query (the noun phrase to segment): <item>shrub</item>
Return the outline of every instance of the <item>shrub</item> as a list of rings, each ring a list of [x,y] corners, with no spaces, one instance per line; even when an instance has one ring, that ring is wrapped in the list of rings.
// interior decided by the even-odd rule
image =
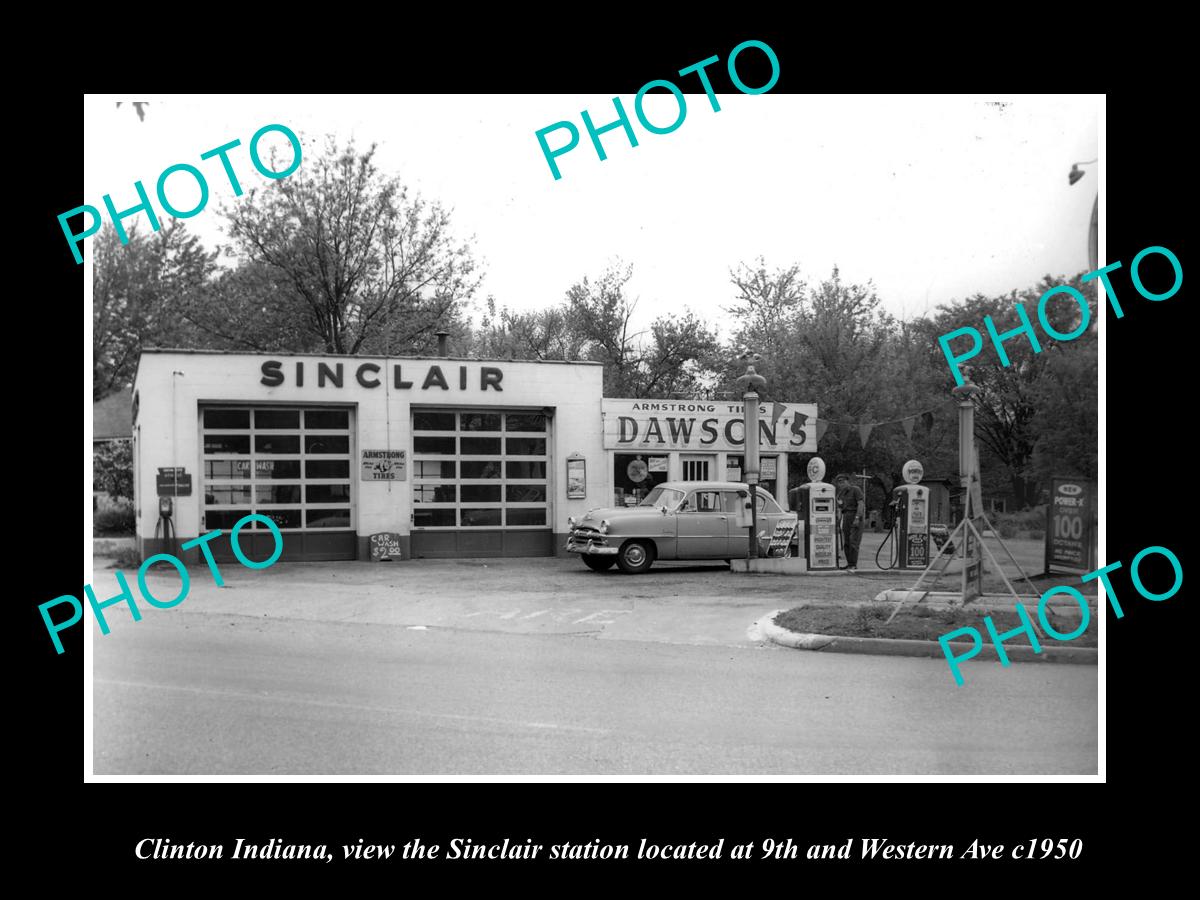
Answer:
[[[93,517],[94,526],[93,530],[94,536],[101,537],[114,536],[132,536],[135,532],[135,515],[133,505],[126,502],[97,510]]]
[[[110,568],[125,570],[137,569],[140,565],[142,561],[139,553],[136,548],[122,547],[115,554]]]
[[[1002,538],[1022,538],[1037,539],[1044,538],[1045,531],[1046,505],[1039,505],[1019,512],[997,513],[988,517]]]

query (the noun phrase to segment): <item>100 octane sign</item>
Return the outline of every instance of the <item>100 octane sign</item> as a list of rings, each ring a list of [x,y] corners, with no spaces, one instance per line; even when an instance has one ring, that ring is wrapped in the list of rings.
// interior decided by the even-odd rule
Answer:
[[[1087,571],[1095,567],[1095,484],[1080,480],[1056,478],[1052,480],[1051,496],[1047,514],[1046,543],[1046,570],[1056,567]]]

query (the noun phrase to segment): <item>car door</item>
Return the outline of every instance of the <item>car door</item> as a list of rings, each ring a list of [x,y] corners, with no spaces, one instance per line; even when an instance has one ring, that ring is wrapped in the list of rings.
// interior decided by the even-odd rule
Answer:
[[[677,513],[679,559],[723,559],[729,557],[729,516],[724,508],[720,490],[694,490],[689,492],[684,504]]]

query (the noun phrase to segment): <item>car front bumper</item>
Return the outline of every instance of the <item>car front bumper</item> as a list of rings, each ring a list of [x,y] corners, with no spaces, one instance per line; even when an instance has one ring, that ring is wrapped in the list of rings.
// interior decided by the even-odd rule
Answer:
[[[569,535],[565,548],[569,552],[593,555],[618,555],[619,548],[608,545],[606,536],[594,532],[582,534],[574,532]]]

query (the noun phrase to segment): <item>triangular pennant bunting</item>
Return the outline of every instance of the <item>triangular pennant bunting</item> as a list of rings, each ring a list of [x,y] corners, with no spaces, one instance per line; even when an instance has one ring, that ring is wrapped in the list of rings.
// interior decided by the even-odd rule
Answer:
[[[916,422],[916,416],[910,416],[903,419],[901,423],[906,435],[906,438],[911,441],[913,429]]]
[[[867,444],[870,434],[875,425],[872,424],[858,424],[858,430],[862,447],[865,448]]]
[[[786,406],[774,400],[772,408],[771,424],[773,428],[783,413],[786,411]]]
[[[817,443],[819,444],[825,433],[829,427],[829,421],[817,419]]]
[[[932,412],[925,412],[922,416],[922,423],[926,432],[930,432],[932,429],[934,421],[934,417]]]

